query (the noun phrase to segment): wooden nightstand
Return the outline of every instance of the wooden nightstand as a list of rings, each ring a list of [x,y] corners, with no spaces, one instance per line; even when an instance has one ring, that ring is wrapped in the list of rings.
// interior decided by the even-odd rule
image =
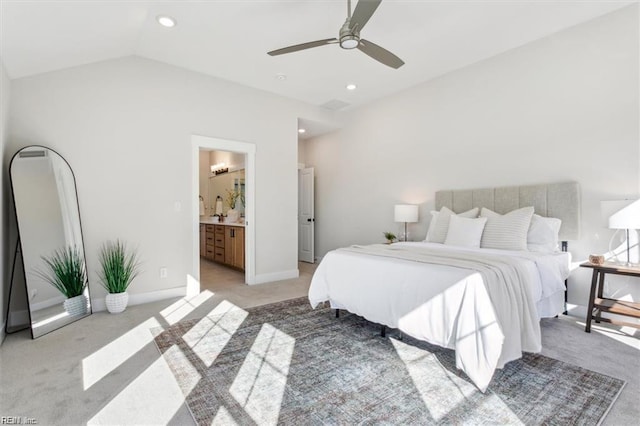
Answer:
[[[640,277],[640,267],[619,265],[614,263],[606,262],[600,266],[589,262],[585,262],[580,265],[581,267],[592,268],[593,272],[586,322],[585,332],[590,332],[592,318],[599,322],[603,322],[640,328],[640,325],[633,323],[606,318],[601,317],[604,312],[636,318],[640,318],[640,303],[630,302],[609,298],[603,297],[603,291],[605,275],[610,274]]]

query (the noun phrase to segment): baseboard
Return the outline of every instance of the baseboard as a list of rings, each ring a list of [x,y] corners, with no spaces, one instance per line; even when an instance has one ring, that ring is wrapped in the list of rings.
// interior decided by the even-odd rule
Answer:
[[[179,297],[185,297],[186,293],[186,287],[177,287],[174,288],[143,293],[130,293],[129,296],[128,306],[143,304],[168,299]],[[92,297],[92,311],[95,312],[105,311],[106,309],[105,298],[99,298],[93,299]]]
[[[282,271],[271,273],[264,274],[260,274],[255,276],[253,282],[249,282],[250,285],[259,284],[290,279],[294,279],[299,277],[299,269],[294,269],[292,270]]]
[[[59,305],[63,304],[66,299],[64,296],[56,296],[56,297],[40,302],[36,303],[30,303],[30,307],[31,311],[32,312],[40,310],[51,307],[52,306]]]

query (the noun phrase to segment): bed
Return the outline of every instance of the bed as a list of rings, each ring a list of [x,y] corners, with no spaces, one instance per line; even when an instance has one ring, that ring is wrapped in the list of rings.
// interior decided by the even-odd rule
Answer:
[[[507,362],[520,358],[523,352],[537,352],[541,350],[539,318],[556,316],[564,310],[565,294],[565,281],[569,274],[570,254],[565,251],[537,251],[466,247],[434,242],[406,242],[389,245],[381,244],[345,247],[326,253],[314,274],[309,291],[310,304],[314,307],[327,300],[333,309],[343,309],[385,326],[397,329],[417,339],[455,350],[457,364],[483,393],[489,384],[496,368],[502,368]],[[459,191],[440,191],[436,193],[436,211],[443,212],[448,209],[454,213],[468,212],[474,209],[489,209],[499,216],[532,209],[539,217],[560,218],[561,225],[557,235],[566,249],[566,241],[579,239],[580,196],[578,183],[570,182],[543,185],[489,188]]]

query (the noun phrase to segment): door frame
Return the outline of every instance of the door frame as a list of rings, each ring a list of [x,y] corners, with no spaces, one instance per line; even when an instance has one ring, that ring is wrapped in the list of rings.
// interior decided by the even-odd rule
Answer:
[[[245,154],[246,158],[245,171],[245,262],[245,284],[255,284],[255,163],[256,145],[252,143],[197,135],[191,135],[192,148],[192,197],[192,256],[193,260],[192,275],[198,282],[200,281],[199,224],[199,158],[200,148],[204,148],[209,150],[226,151]]]

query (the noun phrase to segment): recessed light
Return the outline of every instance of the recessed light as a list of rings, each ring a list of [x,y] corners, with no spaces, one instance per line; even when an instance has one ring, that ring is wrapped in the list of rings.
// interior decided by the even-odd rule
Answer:
[[[175,26],[176,24],[176,20],[168,16],[164,15],[160,15],[156,18],[158,23],[165,27],[166,27],[170,28]]]
[[[354,84],[348,84],[346,87],[346,89],[352,91],[356,89],[358,87]]]
[[[301,135],[302,134],[306,132],[306,129],[302,128],[299,128],[298,131]]]
[[[280,74],[276,74],[275,78],[280,81],[283,81],[287,79],[287,76],[284,74],[278,73]]]

